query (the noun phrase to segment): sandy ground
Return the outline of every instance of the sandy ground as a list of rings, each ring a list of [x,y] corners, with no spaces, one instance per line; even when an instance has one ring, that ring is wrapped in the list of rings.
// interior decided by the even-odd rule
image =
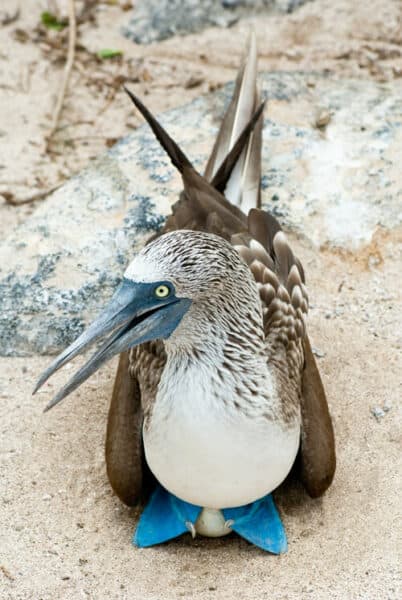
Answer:
[[[310,330],[328,394],[337,436],[338,468],[334,484],[322,500],[311,501],[294,482],[278,492],[277,498],[289,538],[289,554],[271,557],[235,537],[213,540],[183,538],[159,548],[138,551],[129,544],[137,513],[122,506],[111,493],[105,474],[103,448],[105,421],[113,380],[114,364],[102,370],[68,401],[44,417],[41,410],[64,376],[60,373],[34,400],[29,392],[49,358],[0,360],[0,599],[107,598],[145,600],[188,598],[211,599],[396,599],[401,597],[400,498],[400,416],[397,403],[401,395],[402,350],[400,269],[402,232],[379,231],[371,245],[353,254],[325,249],[313,250],[305,240],[292,239],[307,271],[312,304]],[[249,24],[243,22],[228,30],[210,29],[202,33],[141,48],[119,37],[118,28],[126,17],[120,6],[102,5],[96,16],[97,24],[86,22],[80,28],[80,51],[56,140],[47,154],[44,142],[62,68],[63,48],[54,48],[34,30],[46,2],[25,1],[18,21],[0,29],[0,191],[12,192],[19,199],[59,182],[84,165],[115,139],[140,123],[116,84],[116,77],[129,74],[133,88],[145,96],[155,112],[176,106],[222,84],[234,76]],[[350,76],[388,80],[402,75],[402,5],[394,0],[376,0],[371,3],[317,0],[292,15],[254,20],[260,48],[262,69],[329,70],[335,78]],[[2,237],[34,208],[34,204],[16,208],[5,203],[0,204],[0,233]],[[106,46],[125,50],[122,62],[98,63],[92,53]],[[12,11],[15,3],[5,0],[0,9]]]

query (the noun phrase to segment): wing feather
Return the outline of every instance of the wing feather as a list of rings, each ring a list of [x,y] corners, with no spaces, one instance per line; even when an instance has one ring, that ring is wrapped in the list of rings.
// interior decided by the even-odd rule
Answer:
[[[333,481],[336,465],[336,458],[334,433],[325,392],[306,330],[306,319],[308,308],[308,299],[303,268],[299,260],[295,257],[279,224],[274,217],[262,211],[254,210],[249,213],[248,226],[248,234],[235,235],[232,240],[243,259],[250,266],[257,283],[263,310],[268,359],[276,369],[281,395],[284,401],[295,401],[295,395],[300,403],[302,422],[300,449],[300,478],[310,496],[315,497],[321,496]]]

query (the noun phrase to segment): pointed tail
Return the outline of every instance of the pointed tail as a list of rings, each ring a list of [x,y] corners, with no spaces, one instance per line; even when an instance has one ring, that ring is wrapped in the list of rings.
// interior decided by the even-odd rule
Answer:
[[[257,110],[259,103],[259,96],[256,83],[257,75],[257,52],[255,36],[253,32],[250,37],[248,49],[238,74],[232,99],[225,114],[210,157],[205,170],[204,176],[217,188],[215,179],[223,163],[234,146],[242,131],[250,121]],[[253,130],[223,187],[220,181],[220,190],[231,203],[237,206],[246,214],[253,208],[260,208],[261,149],[262,143],[263,115],[261,111]]]
[[[134,94],[125,88],[132,101],[149,124],[158,140],[183,178],[184,190],[179,200],[172,208],[173,213],[167,220],[162,232],[174,229],[195,229],[209,231],[229,239],[233,233],[246,229],[246,216],[251,208],[258,208],[260,204],[260,186],[261,152],[264,102],[260,103],[256,87],[257,60],[255,39],[252,35],[247,55],[238,75],[232,100],[226,112],[203,177],[197,173],[184,153],[152,114]]]

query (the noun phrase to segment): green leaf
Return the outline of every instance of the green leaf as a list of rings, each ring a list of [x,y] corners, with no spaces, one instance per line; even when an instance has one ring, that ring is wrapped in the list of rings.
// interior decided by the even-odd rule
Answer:
[[[55,15],[47,11],[41,13],[41,21],[44,26],[49,29],[60,31],[66,27],[68,23],[64,21],[59,21]]]
[[[101,59],[109,59],[123,55],[123,51],[122,50],[110,49],[102,49],[97,52],[97,57]]]

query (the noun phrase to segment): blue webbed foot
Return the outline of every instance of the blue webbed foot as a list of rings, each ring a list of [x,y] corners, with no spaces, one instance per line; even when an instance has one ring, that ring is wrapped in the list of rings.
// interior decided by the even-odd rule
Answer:
[[[157,486],[152,495],[141,516],[133,538],[133,543],[139,547],[147,547],[165,542],[179,536],[188,531],[195,535],[195,524],[202,508],[183,501],[171,494],[161,486]],[[271,493],[263,498],[245,506],[221,510],[231,529],[248,541],[262,549],[275,554],[285,553],[287,549],[287,541],[285,531],[276,508]]]
[[[287,551],[287,540],[285,531],[271,494],[263,498],[245,506],[227,509],[223,509],[223,514],[226,520],[230,522],[230,526],[232,530],[245,539],[262,549],[275,554],[283,553]]]
[[[179,536],[189,530],[194,536],[195,532],[194,525],[201,511],[201,508],[181,500],[171,494],[161,486],[157,486],[143,512],[142,513],[133,538],[133,543],[139,547],[147,547],[165,542]]]

